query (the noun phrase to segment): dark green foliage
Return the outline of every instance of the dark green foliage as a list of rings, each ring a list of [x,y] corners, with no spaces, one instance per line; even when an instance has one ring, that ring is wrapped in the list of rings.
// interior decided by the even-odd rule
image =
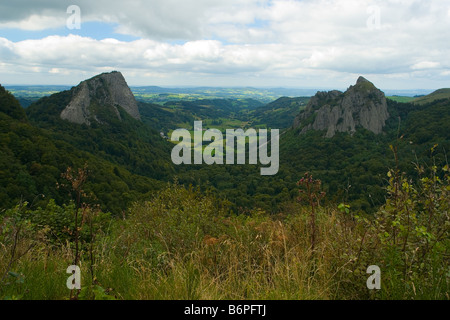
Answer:
[[[299,129],[289,129],[280,137],[280,171],[275,177],[260,176],[259,166],[242,165],[232,166],[181,166],[179,176],[182,183],[198,185],[204,190],[211,189],[216,191],[221,197],[233,202],[233,209],[238,212],[246,212],[247,208],[259,207],[272,212],[278,211],[281,203],[287,200],[292,200],[297,195],[295,190],[299,172],[310,172],[316,177],[322,180],[324,189],[327,193],[327,201],[336,203],[349,202],[353,209],[372,213],[385,202],[386,170],[395,166],[395,161],[389,146],[393,144],[399,147],[399,165],[402,170],[415,177],[413,162],[429,163],[431,154],[429,150],[435,143],[439,144],[433,155],[439,165],[445,163],[445,155],[450,149],[449,125],[450,107],[448,100],[423,106],[419,106],[388,101],[389,112],[391,116],[387,123],[383,134],[377,135],[360,128],[353,136],[347,133],[339,133],[331,139],[326,139],[323,132],[312,131],[299,136]]]
[[[166,134],[170,131],[181,127],[192,128],[194,121],[201,120],[210,122],[210,126],[222,126],[224,119],[233,120],[243,123],[251,123],[255,117],[254,113],[265,105],[255,99],[202,99],[194,101],[179,101],[167,102],[162,105],[149,103],[139,102],[139,107],[143,122],[155,129]]]
[[[420,178],[412,179],[397,169],[393,169],[388,172],[387,198],[385,203],[370,219],[357,215],[346,213],[365,229],[364,239],[361,243],[357,262],[343,287],[346,296],[355,290],[361,293],[365,289],[362,283],[358,283],[358,276],[363,273],[368,265],[376,265],[380,267],[382,274],[381,290],[374,292],[366,298],[387,299],[448,299],[449,273],[448,255],[450,248],[449,234],[450,230],[449,209],[449,189],[450,178],[447,164],[442,168],[433,165],[428,171],[418,164],[417,171]]]
[[[16,98],[3,87],[0,84],[0,112],[2,112],[14,119],[19,120],[21,120],[26,121],[26,117],[25,112]]]
[[[154,104],[149,103],[139,102],[139,109],[143,122],[155,129],[166,133],[170,130],[176,128],[183,123],[192,124],[195,120],[194,116],[190,113],[178,109],[173,112],[169,111],[165,109],[160,105]]]
[[[227,118],[236,118],[244,121],[248,119],[248,112],[264,105],[260,102],[252,99],[203,99],[205,100],[168,102],[163,106],[170,109],[174,109],[186,115],[191,115],[196,119],[200,119],[204,120],[208,119]]]
[[[121,120],[111,113],[110,107],[93,103],[90,107],[97,117],[102,123],[93,120],[91,126],[74,124],[64,120],[60,119],[59,115],[70,100],[71,92],[67,91],[41,100],[27,109],[30,121],[37,126],[51,130],[52,139],[66,141],[77,149],[88,152],[109,162],[123,166],[130,172],[155,179],[166,179],[173,171],[170,159],[170,149],[171,145],[160,137],[159,133],[143,123],[134,119],[125,112],[121,107],[117,107],[120,114]]]
[[[138,175],[129,171],[126,167],[146,171],[148,176],[161,176],[171,168],[167,163],[158,159],[158,147],[141,140],[143,139],[151,140],[157,133],[146,128],[133,126],[113,128],[109,126],[108,131],[103,132],[98,128],[83,131],[83,127],[69,124],[33,107],[30,110],[30,117],[37,117],[44,128],[38,128],[27,122],[24,118],[16,119],[0,111],[0,208],[4,209],[12,207],[22,200],[34,205],[46,203],[49,198],[55,199],[57,203],[61,204],[69,200],[67,193],[55,187],[61,180],[61,174],[69,166],[80,167],[87,161],[92,173],[86,187],[86,192],[92,195],[103,208],[117,214],[121,213],[132,202],[159,188],[162,183],[144,175]],[[49,101],[48,108],[54,111],[61,110],[56,101],[66,102],[64,94],[57,94],[55,101],[45,97],[44,102]],[[131,128],[136,129],[128,139],[139,136],[140,140],[124,144],[118,136]],[[104,135],[107,141],[100,149],[96,144]],[[2,104],[2,110],[14,110],[10,105]],[[135,152],[142,144],[146,146],[145,151]],[[6,101],[11,101],[16,108],[18,103],[8,97]],[[61,128],[55,128],[51,123],[61,125]],[[124,160],[127,156],[131,160],[131,164]],[[13,112],[13,116],[21,113]],[[146,151],[145,158],[141,155]]]
[[[450,207],[450,179],[448,165],[443,168],[432,166],[429,171],[420,166],[417,168],[420,179],[416,183],[397,170],[389,171],[388,199],[382,209],[377,213],[376,228],[381,243],[384,248],[384,255],[379,258],[390,262],[383,265],[390,277],[392,281],[386,281],[384,293],[384,298],[396,299],[416,296],[437,298],[447,291],[447,283],[449,276],[449,265],[444,262],[442,258],[448,255],[450,246],[450,222],[448,214]],[[414,285],[418,283],[422,284],[415,289]]]
[[[169,180],[176,175],[183,184],[191,184],[216,193],[221,198],[230,201],[235,212],[247,212],[249,208],[258,207],[271,212],[278,212],[280,204],[296,197],[295,185],[299,172],[310,172],[322,180],[324,189],[327,193],[327,201],[351,203],[353,209],[372,212],[385,201],[383,190],[387,182],[385,171],[394,166],[394,160],[389,149],[390,144],[398,144],[400,168],[414,176],[412,161],[428,161],[430,147],[438,143],[435,156],[441,164],[444,159],[444,151],[449,149],[449,112],[448,101],[444,100],[426,105],[406,104],[388,100],[390,117],[382,135],[375,135],[361,128],[352,136],[343,132],[330,139],[324,139],[322,132],[310,132],[300,136],[298,130],[290,129],[281,136],[280,163],[279,173],[275,177],[260,176],[259,166],[242,165],[228,166],[173,166],[170,159],[171,144],[160,137],[159,130],[167,134],[168,130],[178,128],[181,122],[192,126],[195,119],[205,117],[211,120],[211,126],[223,126],[223,119],[218,116],[237,117],[243,120],[253,119],[252,126],[265,119],[267,127],[283,123],[285,115],[292,113],[292,121],[295,112],[308,98],[282,98],[266,106],[258,108],[252,101],[222,100],[201,100],[193,102],[171,102],[163,106],[140,103],[143,122],[135,121],[119,107],[122,121],[104,114],[101,106],[93,106],[97,113],[108,123],[100,125],[94,121],[91,126],[72,124],[59,118],[59,114],[70,99],[70,90],[40,100],[28,108],[27,112],[32,124],[46,130],[39,130],[31,126],[8,122],[8,126],[1,141],[8,144],[0,160],[4,168],[10,168],[1,177],[3,181],[0,197],[10,206],[23,196],[29,201],[39,193],[55,198],[59,204],[64,196],[52,189],[67,166],[81,166],[87,158],[93,173],[86,188],[95,195],[102,206],[115,213],[119,213],[132,201],[159,187],[160,183],[150,179]],[[281,110],[282,118],[276,118],[277,110]]]
[[[72,91],[64,91],[53,95],[49,97],[45,97],[39,100],[26,109],[27,114],[30,119],[35,122],[39,122],[43,127],[50,128],[55,125],[59,125],[59,116],[64,109],[70,101],[72,95]]]
[[[278,129],[282,129],[290,127],[293,123],[295,118],[298,114],[307,104],[309,100],[309,97],[290,98],[286,97],[282,97],[273,102],[270,103],[265,106],[257,108],[251,115],[253,121],[252,125],[263,125],[269,128]]]
[[[75,226],[75,221],[74,217],[75,209],[75,205],[72,201],[67,205],[65,204],[61,206],[57,205],[54,199],[50,199],[44,208],[30,209],[28,206],[28,202],[6,211],[4,217],[8,219],[12,219],[18,222],[26,221],[30,223],[30,228],[36,232],[40,230],[44,230],[46,234],[46,239],[50,241],[54,244],[60,245],[72,240],[74,236]],[[106,226],[108,222],[111,218],[110,214],[101,212],[99,212],[95,217],[93,222],[98,232],[98,228]],[[81,225],[80,229],[81,231],[80,238],[87,243],[89,240],[89,233],[88,226],[81,223],[81,213],[80,215],[79,224]]]

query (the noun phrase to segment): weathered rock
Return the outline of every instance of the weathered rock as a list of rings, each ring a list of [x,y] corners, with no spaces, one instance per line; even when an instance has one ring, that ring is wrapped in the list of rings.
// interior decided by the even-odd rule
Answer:
[[[351,86],[345,93],[339,91],[319,92],[313,97],[312,97],[305,110],[298,115],[294,122],[294,128],[302,127],[301,134],[311,130],[326,130],[326,137],[331,138],[338,132],[347,132],[354,133],[357,127],[362,127],[376,134],[381,133],[386,121],[389,117],[385,95],[370,82],[361,76],[355,86]]]
[[[82,82],[76,87],[72,89],[72,98],[70,102],[61,113],[61,118],[74,123],[90,125],[91,121],[101,122],[98,118],[94,111],[93,105],[107,107],[110,112],[120,119],[120,114],[117,108],[119,106],[123,108],[129,115],[138,120],[141,118],[135,98],[121,73],[116,71],[114,72],[101,74],[90,79]]]

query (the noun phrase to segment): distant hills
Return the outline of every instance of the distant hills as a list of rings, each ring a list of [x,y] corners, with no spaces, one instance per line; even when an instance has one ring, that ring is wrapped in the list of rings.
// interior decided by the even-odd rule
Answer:
[[[443,88],[445,89],[441,89],[437,90],[430,94],[422,97],[417,98],[412,102],[415,104],[419,104],[421,105],[434,102],[434,101],[444,99],[450,99],[450,88]]]
[[[193,101],[201,99],[251,99],[259,101],[264,104],[269,103],[281,97],[291,97],[310,96],[314,95],[317,90],[312,88],[311,89],[281,88],[264,88],[242,87],[209,87],[175,88],[165,88],[153,86],[149,87],[130,87],[138,101],[154,103],[165,103],[169,101],[175,101],[180,100],[189,101]]]
[[[62,203],[67,203],[67,194],[55,187],[61,180],[61,174],[68,167],[80,167],[88,162],[91,173],[87,189],[102,207],[118,215],[134,201],[144,199],[167,182],[175,178],[181,183],[211,191],[233,204],[236,212],[256,207],[275,212],[279,206],[297,197],[297,179],[307,171],[323,181],[323,187],[330,201],[349,203],[356,210],[368,211],[384,202],[387,169],[396,165],[389,145],[398,146],[398,165],[406,172],[414,172],[414,161],[423,163],[430,160],[430,149],[437,144],[434,155],[437,162],[445,160],[445,154],[450,148],[450,101],[447,88],[417,99],[418,103],[403,103],[389,99],[367,79],[361,78],[345,92],[338,91],[318,92],[312,97],[279,97],[265,104],[262,99],[251,98],[257,91],[239,97],[225,98],[203,97],[197,100],[192,96],[185,100],[180,96],[167,97],[164,102],[150,103],[135,98],[119,71],[97,76],[82,82],[77,86],[39,98],[24,110],[13,95],[0,86],[0,144],[2,152],[0,156],[0,197],[2,208],[10,207],[22,199],[39,203],[47,201],[36,196],[43,194]],[[170,155],[173,144],[166,139],[170,131],[179,128],[192,129],[193,122],[200,119],[204,121],[204,127],[222,130],[229,128],[267,128],[282,129],[283,134],[280,141],[280,172],[274,177],[262,177],[254,166],[173,166]]]
[[[170,88],[155,86],[129,86],[137,101],[143,102],[161,104],[171,101],[196,101],[202,99],[252,99],[257,100],[264,104],[272,102],[280,98],[285,97],[293,98],[300,97],[312,97],[319,91],[323,91],[323,89],[281,88],[264,88],[242,87],[231,88],[229,87],[196,87]],[[4,87],[11,92],[19,101],[23,107],[27,107],[41,98],[52,94],[71,89],[71,86],[37,85],[28,86],[24,85],[9,85]],[[428,95],[431,90],[385,90],[386,97],[399,102],[409,102],[420,96],[421,97]]]
[[[211,100],[223,99],[240,100],[245,100],[250,99],[258,101],[262,104],[266,104],[272,102],[281,97],[308,97],[312,96],[316,93],[316,89],[275,88],[263,88],[241,87],[232,88],[228,87],[206,87],[172,88],[167,88],[155,86],[139,87],[135,87],[131,86],[130,88],[137,101],[162,105],[168,102],[185,101],[189,101],[193,102],[204,99]],[[46,86],[5,86],[5,88],[15,95],[23,107],[27,107],[41,98],[63,91],[70,90],[71,86]]]
[[[434,101],[444,99],[450,99],[450,88],[442,88],[444,89],[439,89],[427,95],[418,95],[414,97],[400,96],[397,95],[388,97],[390,99],[394,101],[408,103],[408,102],[421,105],[434,102]]]

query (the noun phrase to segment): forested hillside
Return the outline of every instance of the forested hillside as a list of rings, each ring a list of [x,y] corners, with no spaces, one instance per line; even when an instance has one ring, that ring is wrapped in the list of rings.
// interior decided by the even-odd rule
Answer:
[[[324,190],[327,192],[327,202],[349,202],[354,209],[372,213],[385,202],[385,188],[387,184],[386,170],[395,167],[415,177],[415,166],[429,166],[432,156],[437,165],[446,165],[446,155],[450,149],[450,100],[445,100],[425,105],[405,104],[388,100],[388,111],[390,115],[382,134],[377,135],[365,129],[359,128],[354,134],[340,133],[331,138],[324,138],[324,131],[312,131],[301,135],[301,128],[290,128],[280,137],[280,171],[275,177],[261,177],[257,168],[250,166],[222,166],[204,167],[192,166],[179,173],[181,182],[200,186],[205,189],[212,187],[223,197],[233,202],[237,211],[256,206],[272,212],[277,212],[283,202],[295,199],[297,195],[295,188],[298,177],[301,172],[310,172],[322,180]],[[391,150],[391,146],[397,149],[396,154]]]
[[[40,194],[55,198],[61,203],[62,197],[53,189],[61,173],[69,166],[81,166],[86,161],[92,169],[97,163],[107,163],[96,176],[123,182],[119,184],[104,186],[104,191],[97,187],[95,194],[103,205],[114,213],[126,208],[130,201],[157,188],[162,181],[171,181],[176,177],[182,184],[198,186],[204,191],[209,190],[233,204],[234,211],[244,211],[257,207],[273,212],[279,211],[282,203],[296,198],[295,184],[301,172],[311,172],[322,181],[327,194],[327,201],[351,203],[354,208],[372,212],[384,202],[384,189],[386,185],[386,170],[395,166],[395,157],[389,146],[397,147],[398,167],[404,171],[414,175],[414,164],[429,161],[431,155],[429,151],[436,143],[433,155],[440,165],[445,162],[445,151],[449,149],[449,100],[440,100],[427,104],[408,104],[387,100],[390,117],[381,136],[360,128],[355,134],[341,133],[331,138],[324,138],[321,131],[312,131],[305,135],[300,135],[300,128],[289,128],[281,135],[280,172],[274,177],[262,177],[257,167],[248,165],[230,166],[174,166],[170,159],[172,144],[161,137],[160,132],[167,136],[171,130],[181,127],[191,129],[195,119],[203,119],[207,127],[222,129],[229,127],[255,127],[282,128],[292,122],[309,98],[282,98],[262,107],[250,100],[237,101],[229,100],[202,100],[195,102],[168,102],[165,106],[142,103],[138,104],[143,121],[134,120],[119,107],[122,121],[110,115],[107,109],[96,108],[96,112],[107,124],[78,125],[63,120],[58,116],[71,99],[73,89],[43,98],[26,109],[27,116],[14,97],[2,89],[2,105],[3,117],[13,117],[14,121],[5,121],[5,135],[16,135],[16,148],[11,147],[11,138],[1,140],[13,161],[5,161],[4,166],[20,163],[24,170],[12,170],[4,176],[12,179],[18,177],[23,181],[16,186],[2,187],[6,204],[11,205],[23,196],[28,201]],[[54,163],[51,173],[34,170],[39,165],[48,165]],[[32,140],[42,137],[50,142],[36,143]],[[17,190],[9,194],[6,189],[27,189],[22,194]],[[27,183],[29,179],[42,181],[35,187],[36,182]],[[115,190],[119,196],[110,197],[111,190]],[[138,179],[124,178],[130,175],[139,175]],[[114,199],[114,205],[109,205],[105,199]],[[48,177],[38,179],[39,173]],[[114,208],[121,201],[120,209]],[[27,159],[23,154],[31,154]]]
[[[293,120],[297,115],[306,105],[309,100],[309,97],[302,97],[296,98],[282,97],[262,107],[258,108],[254,111],[252,115],[253,121],[253,125],[261,125],[265,126],[269,128],[274,128],[283,129],[288,128],[292,126]]]
[[[142,138],[139,131],[130,130],[131,126],[119,124],[117,128],[104,131],[93,128],[89,129],[67,123],[54,116],[54,109],[58,109],[57,99],[65,100],[64,93],[43,100],[45,104],[45,110],[39,110],[40,103],[28,109],[30,121],[17,100],[1,86],[0,92],[1,150],[1,182],[0,197],[3,210],[22,201],[27,201],[35,206],[47,203],[52,198],[61,204],[70,200],[66,190],[58,189],[56,184],[61,183],[61,175],[68,167],[81,168],[86,162],[91,173],[86,190],[106,210],[117,213],[126,209],[131,202],[158,188],[163,183],[151,177],[164,175],[160,167],[156,173],[148,169],[152,162],[147,163],[144,159],[149,159],[149,154],[142,152],[141,166],[136,165],[131,172],[127,169],[132,167],[131,159],[139,159],[132,150]],[[147,176],[135,174],[140,168],[147,173]],[[150,132],[147,127],[142,132]],[[125,144],[129,138],[131,144]],[[103,143],[97,143],[103,138]],[[41,128],[36,124],[42,124]]]

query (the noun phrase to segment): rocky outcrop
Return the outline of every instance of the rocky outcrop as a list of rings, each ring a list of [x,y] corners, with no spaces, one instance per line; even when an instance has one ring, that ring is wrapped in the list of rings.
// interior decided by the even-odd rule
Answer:
[[[122,74],[116,71],[114,72],[101,74],[90,79],[82,82],[76,87],[72,89],[72,99],[62,112],[60,116],[64,119],[74,123],[90,125],[92,121],[101,122],[96,113],[96,107],[106,108],[106,110],[117,118],[121,119],[118,107],[122,108],[132,117],[139,120],[140,116],[137,103]]]
[[[298,115],[294,123],[295,128],[301,127],[301,134],[311,130],[326,130],[326,137],[331,138],[338,132],[345,132],[354,133],[359,126],[377,134],[381,133],[386,121],[389,117],[386,99],[384,93],[378,89],[369,81],[362,77],[357,80],[356,85],[352,86],[344,93],[339,91],[319,92],[313,97],[312,97],[305,110]]]

